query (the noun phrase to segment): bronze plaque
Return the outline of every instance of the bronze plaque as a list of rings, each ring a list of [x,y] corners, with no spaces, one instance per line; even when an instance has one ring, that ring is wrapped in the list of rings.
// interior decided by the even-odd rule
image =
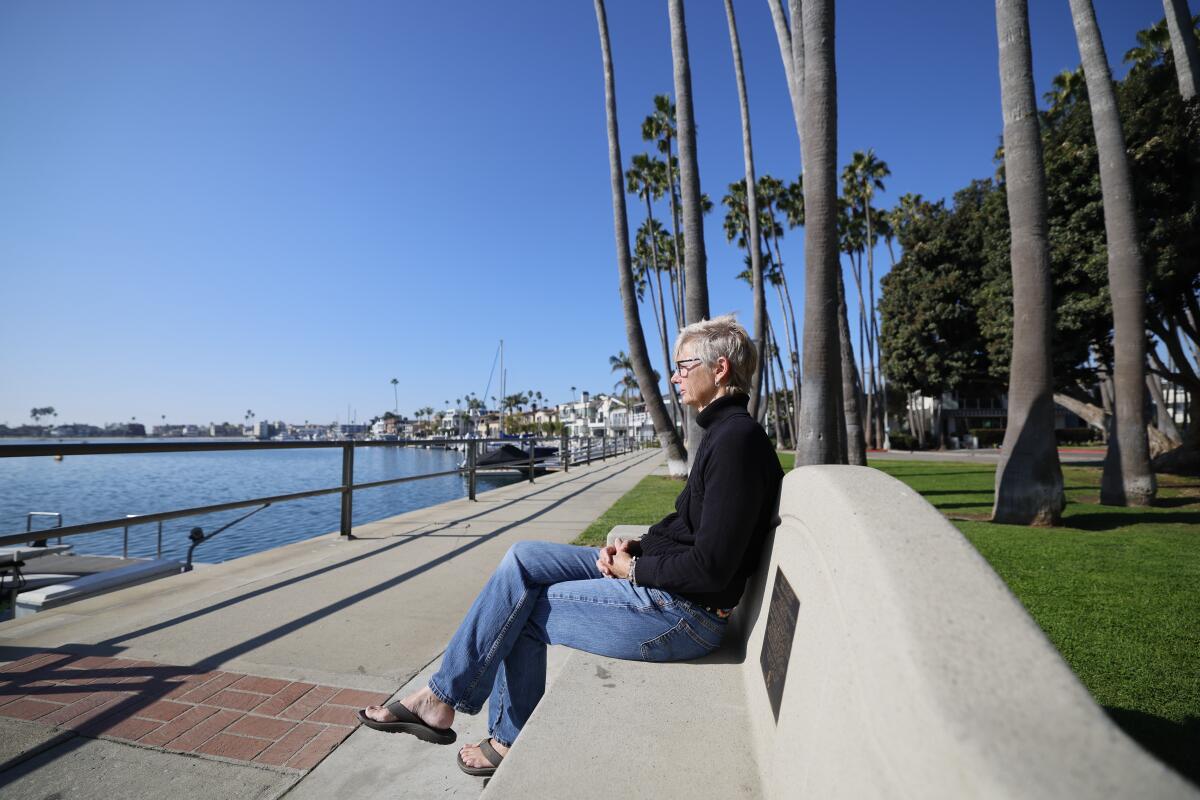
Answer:
[[[784,685],[797,621],[800,602],[781,570],[777,568],[769,608],[760,661],[766,687],[776,722],[779,715]]]

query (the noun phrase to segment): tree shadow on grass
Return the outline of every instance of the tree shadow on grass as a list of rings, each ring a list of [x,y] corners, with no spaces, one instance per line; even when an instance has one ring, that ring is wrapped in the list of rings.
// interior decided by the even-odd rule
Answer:
[[[1200,525],[1200,512],[1163,514],[1161,513],[1129,511],[1117,511],[1107,512],[1099,511],[1089,513],[1073,514],[1063,519],[1061,526],[1095,532],[1113,530],[1120,528],[1142,524],[1161,526],[1168,525]]]
[[[948,496],[965,495],[976,495],[978,494],[991,495],[995,493],[993,488],[973,490],[974,489],[960,489],[938,488],[937,489],[921,490],[914,490],[923,496],[927,496],[944,495]]]
[[[975,501],[977,502],[945,503],[936,503],[935,506],[938,510],[943,511],[950,509],[977,508],[985,508],[989,509],[989,517],[991,503],[986,503]]]
[[[1154,507],[1161,508],[1178,508],[1190,506],[1195,506],[1200,507],[1200,497],[1193,496],[1189,497],[1183,497],[1155,498]]]
[[[1200,785],[1200,760],[1197,756],[1200,751],[1200,718],[1190,717],[1181,723],[1139,711],[1105,706],[1104,710],[1116,725],[1145,749],[1196,785]]]

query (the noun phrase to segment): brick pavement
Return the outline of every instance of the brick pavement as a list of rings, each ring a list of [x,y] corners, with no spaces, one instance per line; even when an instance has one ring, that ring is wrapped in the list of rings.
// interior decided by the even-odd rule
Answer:
[[[349,735],[357,724],[356,709],[386,701],[389,695],[352,689],[145,661],[41,651],[0,667],[0,716],[30,721],[96,738],[108,738],[166,750],[304,772],[310,770]]]

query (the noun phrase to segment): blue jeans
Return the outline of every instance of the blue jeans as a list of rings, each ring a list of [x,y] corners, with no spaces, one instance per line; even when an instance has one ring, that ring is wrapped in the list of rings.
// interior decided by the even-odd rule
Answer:
[[[599,549],[534,541],[524,541],[511,547],[473,604],[446,648],[440,667],[428,684],[438,698],[463,713],[478,714],[486,697],[489,703],[489,734],[501,744],[511,745],[545,692],[547,644],[559,644],[614,658],[662,662],[698,658],[718,648],[727,622],[714,614],[664,590],[634,586],[627,581],[602,577],[596,565]]]

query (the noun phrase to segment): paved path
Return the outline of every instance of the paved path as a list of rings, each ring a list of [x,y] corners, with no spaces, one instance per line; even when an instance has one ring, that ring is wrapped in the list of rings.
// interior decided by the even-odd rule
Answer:
[[[424,682],[461,617],[508,546],[521,538],[568,542],[663,460],[659,451],[646,451],[481,494],[478,502],[456,501],[359,527],[353,542],[325,536],[0,624],[0,740],[0,796],[80,798],[248,798],[477,796],[483,783],[457,771],[454,750],[356,727],[354,709]],[[487,720],[482,716],[460,718],[454,725],[465,742],[485,736]],[[562,656],[552,652],[551,674]]]

